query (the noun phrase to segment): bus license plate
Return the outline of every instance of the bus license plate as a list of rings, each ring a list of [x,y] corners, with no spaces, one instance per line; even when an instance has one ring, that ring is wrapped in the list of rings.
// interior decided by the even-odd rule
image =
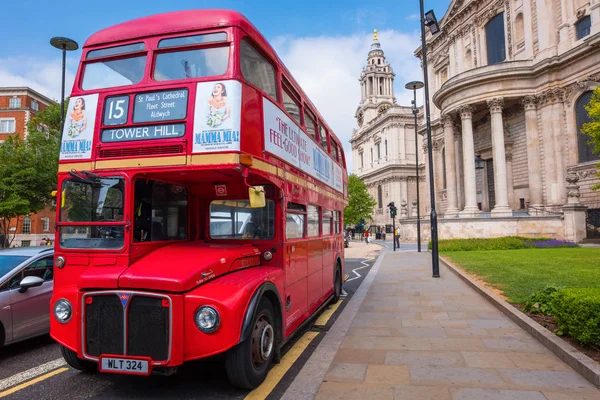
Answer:
[[[111,357],[101,358],[100,372],[118,372],[130,374],[134,374],[149,375],[149,363],[147,360],[129,359],[113,358]]]

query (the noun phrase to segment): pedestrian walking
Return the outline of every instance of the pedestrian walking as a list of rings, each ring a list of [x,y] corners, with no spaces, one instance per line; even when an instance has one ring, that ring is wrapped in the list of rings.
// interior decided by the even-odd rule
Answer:
[[[365,230],[365,240],[368,245],[370,242],[370,235],[368,230]]]
[[[396,244],[396,248],[400,249],[400,229],[398,225],[395,229],[394,234],[394,239]]]

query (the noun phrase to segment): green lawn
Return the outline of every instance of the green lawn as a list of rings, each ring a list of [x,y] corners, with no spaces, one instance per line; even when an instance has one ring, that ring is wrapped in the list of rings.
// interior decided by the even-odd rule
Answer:
[[[509,301],[515,303],[523,303],[531,293],[548,285],[579,288],[595,287],[600,288],[600,249],[592,248],[557,248],[553,249],[532,249],[477,251],[445,252],[442,256],[447,257],[459,267],[483,280],[493,287],[502,291]]]

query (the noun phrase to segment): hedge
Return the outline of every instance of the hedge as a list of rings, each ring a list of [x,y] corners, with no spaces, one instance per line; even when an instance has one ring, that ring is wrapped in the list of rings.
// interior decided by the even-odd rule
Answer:
[[[475,251],[498,250],[511,250],[529,248],[568,247],[579,247],[574,243],[560,240],[545,238],[530,238],[514,236],[507,236],[507,237],[480,239],[460,239],[438,240],[438,249],[440,252],[461,251]],[[431,240],[429,243],[429,249],[431,249]]]
[[[584,345],[600,346],[600,289],[596,288],[569,288],[558,291],[552,295],[551,307],[555,317],[558,328],[557,335],[569,335]]]

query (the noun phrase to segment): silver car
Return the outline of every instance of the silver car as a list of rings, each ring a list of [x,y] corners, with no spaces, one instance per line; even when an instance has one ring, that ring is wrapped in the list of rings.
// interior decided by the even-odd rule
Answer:
[[[0,347],[37,336],[49,333],[50,303],[53,287],[53,247],[25,247],[0,250]]]

